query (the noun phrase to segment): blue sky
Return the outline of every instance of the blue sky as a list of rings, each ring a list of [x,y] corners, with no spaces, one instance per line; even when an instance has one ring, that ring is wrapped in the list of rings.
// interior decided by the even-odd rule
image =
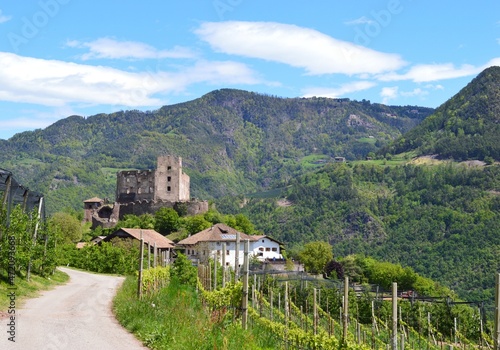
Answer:
[[[58,120],[74,114],[84,116],[130,109],[153,110],[163,106],[191,100],[218,88],[236,88],[285,97],[319,96],[348,98],[395,105],[414,105],[437,107],[455,94],[485,68],[494,65],[500,66],[500,0],[480,1],[381,0],[353,1],[321,0],[307,2],[296,0],[187,0],[177,1],[155,0],[142,1],[112,0],[25,0],[0,2],[0,138],[6,139],[18,132],[46,127]]]

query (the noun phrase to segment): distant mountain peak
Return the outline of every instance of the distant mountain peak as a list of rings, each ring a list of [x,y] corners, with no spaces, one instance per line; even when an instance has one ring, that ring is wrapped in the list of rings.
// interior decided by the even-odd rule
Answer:
[[[439,107],[419,125],[404,135],[383,151],[391,153],[399,153],[413,151],[420,155],[427,154],[437,154],[442,158],[460,160],[477,159],[482,160],[490,158],[500,160],[500,67],[493,66],[486,69],[479,74],[468,84],[455,95]]]

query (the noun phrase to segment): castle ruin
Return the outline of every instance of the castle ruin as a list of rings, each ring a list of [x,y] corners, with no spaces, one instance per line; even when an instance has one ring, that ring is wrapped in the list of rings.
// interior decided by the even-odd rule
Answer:
[[[208,202],[190,198],[190,177],[182,171],[182,158],[169,155],[157,157],[157,170],[125,170],[117,173],[116,199],[114,205],[106,205],[95,199],[84,201],[85,209],[85,221],[92,221],[92,227],[101,226],[107,228],[114,227],[119,219],[123,218],[127,214],[140,215],[148,213],[153,214],[162,207],[169,207],[177,210],[182,207],[184,212],[188,215],[194,215],[208,211]]]
[[[145,200],[179,202],[190,201],[190,177],[182,171],[182,158],[168,155],[157,157],[157,170],[132,170],[122,171],[117,174],[116,202],[120,203],[128,203]]]

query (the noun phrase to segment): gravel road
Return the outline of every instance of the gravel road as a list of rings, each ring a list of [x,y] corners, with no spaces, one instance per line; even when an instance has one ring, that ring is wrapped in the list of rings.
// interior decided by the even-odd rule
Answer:
[[[148,349],[117,322],[111,310],[111,301],[117,289],[123,281],[122,277],[101,275],[78,271],[66,268],[59,268],[70,276],[70,281],[65,285],[59,286],[52,290],[43,292],[40,297],[28,300],[21,309],[16,309],[15,330],[15,342],[9,341],[9,319],[1,319],[0,349],[18,349],[29,350],[33,349],[62,350],[113,350],[117,349],[125,350]]]

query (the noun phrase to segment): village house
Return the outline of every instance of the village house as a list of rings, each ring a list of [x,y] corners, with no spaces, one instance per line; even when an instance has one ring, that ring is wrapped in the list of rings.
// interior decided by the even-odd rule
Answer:
[[[122,228],[103,238],[100,242],[110,242],[113,238],[139,240],[143,239],[145,244],[149,246],[150,252],[154,254],[154,250],[156,246],[157,251],[157,255],[163,263],[168,263],[173,256],[174,246],[175,246],[174,242],[167,238],[162,235],[156,231],[151,229],[142,229]]]
[[[222,254],[225,254],[225,265],[234,268],[236,256],[238,254],[238,267],[243,266],[244,252],[244,242],[249,239],[249,257],[254,257],[262,262],[269,261],[282,260],[281,250],[279,242],[265,235],[248,235],[238,231],[224,224],[218,223],[209,228],[190,236],[185,239],[178,242],[176,247],[182,249],[188,258],[194,262],[201,263],[207,262],[209,258],[213,258],[217,255],[217,260],[222,264]],[[238,233],[240,237],[240,245],[238,253],[236,249],[236,243]],[[221,250],[225,242],[225,252]]]

